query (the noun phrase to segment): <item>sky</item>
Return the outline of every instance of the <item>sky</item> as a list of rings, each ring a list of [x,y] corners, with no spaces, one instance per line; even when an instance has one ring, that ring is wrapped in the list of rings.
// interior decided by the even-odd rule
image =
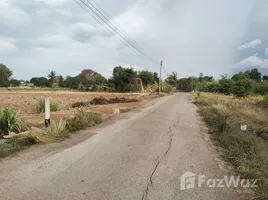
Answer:
[[[177,72],[180,77],[202,74],[216,76],[222,74],[230,74],[234,71],[257,67],[264,70],[268,69],[268,0],[157,0],[95,0],[99,6],[103,9],[124,32],[127,36],[136,42],[152,58],[157,61],[163,60],[164,74],[173,72]],[[84,69],[92,69],[107,77],[111,76],[113,68],[118,65],[131,66],[138,70],[159,71],[159,64],[148,60],[119,40],[117,36],[108,31],[73,0],[0,0],[0,62],[12,69],[14,78],[21,79],[28,79],[32,77],[45,76],[52,70],[61,75],[65,76],[69,75],[73,76],[77,75]]]

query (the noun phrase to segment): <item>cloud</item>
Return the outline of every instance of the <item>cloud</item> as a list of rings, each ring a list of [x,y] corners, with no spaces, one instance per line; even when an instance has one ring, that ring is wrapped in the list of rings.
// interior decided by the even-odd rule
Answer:
[[[262,41],[258,39],[256,40],[254,40],[250,42],[248,42],[238,47],[240,49],[242,49],[255,48],[261,44],[262,44]]]
[[[111,33],[107,32],[103,27],[99,26],[94,26],[89,24],[83,23],[77,23],[73,25],[72,30],[71,37],[76,40],[82,42],[89,42],[92,37],[95,36],[102,36],[106,37],[108,36],[112,36]]]
[[[268,46],[265,51],[265,56],[268,57]]]
[[[264,59],[260,58],[256,53],[255,55],[253,55],[241,61],[236,65],[238,68],[243,67],[255,67],[264,68],[268,68],[268,59]]]
[[[208,75],[216,75],[228,72],[231,67],[240,60],[236,54],[241,53],[240,58],[246,58],[245,51],[237,51],[237,44],[241,41],[248,41],[252,38],[258,38],[264,45],[268,46],[267,31],[255,31],[263,29],[268,22],[268,20],[258,21],[254,18],[259,8],[264,8],[262,4],[258,5],[255,0],[227,0],[223,1],[207,0],[199,1],[177,0],[139,1],[127,0],[116,0],[112,1],[98,0],[99,4],[125,32],[129,36],[148,54],[159,62],[163,60],[167,72],[177,71],[180,76],[191,75],[197,75],[201,72]],[[77,75],[83,68],[91,68],[105,75],[109,74],[114,66],[121,64],[137,66],[137,69],[147,69],[158,72],[160,66],[144,58],[120,41],[97,22],[86,12],[73,1],[65,0],[0,0],[0,35],[8,37],[16,38],[16,41],[5,41],[5,46],[18,50],[9,56],[0,56],[0,60],[23,78],[28,79],[34,76],[45,76],[49,70],[55,70],[58,74],[67,75]],[[249,25],[255,24],[255,28]],[[240,8],[243,3],[243,9]]]
[[[11,54],[17,51],[18,50],[16,46],[14,44],[15,40],[13,38],[5,37],[0,37],[0,55],[4,55]]]

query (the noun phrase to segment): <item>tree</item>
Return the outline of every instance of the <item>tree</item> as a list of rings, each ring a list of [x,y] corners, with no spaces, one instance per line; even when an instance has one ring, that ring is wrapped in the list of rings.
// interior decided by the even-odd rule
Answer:
[[[155,71],[153,74],[153,78],[154,82],[159,83],[159,78],[157,73]]]
[[[227,78],[227,76],[222,76],[222,77],[219,81],[220,86],[219,91],[221,93],[226,95],[230,95],[232,92],[233,85],[233,81],[232,80]]]
[[[65,88],[64,87],[64,80],[63,76],[60,75],[58,78],[59,82],[59,87]]]
[[[203,73],[200,73],[199,76],[198,80],[199,82],[203,82],[203,76],[204,78]]]
[[[120,66],[118,66],[113,69],[113,76],[110,81],[112,81],[113,84],[117,92],[118,91],[123,92],[138,91],[139,89],[138,83],[137,80],[137,72],[132,68],[124,68]]]
[[[265,80],[261,82],[255,84],[254,93],[262,95],[268,94],[268,80]]]
[[[49,72],[48,76],[50,84],[53,85],[53,83],[55,83],[57,78],[56,73],[56,72],[52,70],[52,71]]]
[[[9,85],[9,80],[12,75],[12,71],[4,65],[2,64],[0,64],[0,87],[8,87]]]
[[[172,72],[172,74],[167,77],[166,82],[172,86],[177,87],[177,83],[178,79],[177,72]]]
[[[31,84],[32,82],[35,86],[40,87],[49,87],[50,85],[50,83],[48,79],[44,77],[33,77],[30,81]]]
[[[233,88],[233,92],[234,96],[238,97],[242,97],[244,98],[250,95],[250,94],[253,90],[253,85],[254,85],[252,81],[253,80],[247,79],[243,79],[236,81],[234,84]]]
[[[268,76],[266,75],[263,76],[263,81],[268,80]]]
[[[10,86],[16,87],[20,85],[21,81],[15,79],[11,79],[9,82]]]
[[[203,79],[203,81],[210,82],[214,81],[214,80],[213,76],[204,76]]]
[[[261,82],[262,78],[261,77],[261,73],[257,70],[259,69],[255,68],[251,70],[248,70],[244,73],[248,75],[250,79],[255,81],[256,82]]]
[[[235,81],[238,81],[244,79],[249,79],[249,77],[250,79],[249,74],[246,74],[242,72],[238,72],[240,73],[233,75],[231,79]]]
[[[138,74],[138,77],[142,80],[143,86],[146,87],[149,85],[154,83],[154,74],[151,72],[147,70],[142,70],[144,71],[140,71]]]

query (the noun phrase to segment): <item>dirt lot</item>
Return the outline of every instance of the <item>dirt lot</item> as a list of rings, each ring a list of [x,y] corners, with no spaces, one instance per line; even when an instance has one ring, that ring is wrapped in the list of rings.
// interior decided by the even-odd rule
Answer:
[[[113,114],[119,109],[130,109],[134,108],[148,104],[151,100],[148,95],[142,95],[139,93],[111,93],[89,92],[63,91],[23,91],[25,90],[18,91],[14,91],[0,90],[0,105],[4,107],[10,107],[19,110],[21,116],[29,122],[36,123],[43,123],[44,114],[34,114],[34,109],[36,104],[42,99],[46,97],[50,97],[54,101],[58,102],[60,106],[60,111],[55,113],[50,114],[52,119],[64,117],[72,117],[77,109],[71,109],[71,105],[76,102],[83,101],[90,101],[95,98],[101,96],[107,99],[118,97],[132,98],[140,100],[139,102],[125,103],[102,105],[90,106],[85,108],[86,110],[101,113],[103,116],[105,118]]]

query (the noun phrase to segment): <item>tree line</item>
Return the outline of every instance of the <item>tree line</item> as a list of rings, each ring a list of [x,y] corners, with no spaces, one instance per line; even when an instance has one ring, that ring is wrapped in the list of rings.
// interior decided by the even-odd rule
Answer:
[[[113,73],[111,78],[106,78],[100,74],[89,69],[83,70],[79,75],[75,76],[70,76],[64,77],[61,75],[57,75],[56,71],[50,71],[47,76],[39,77],[33,77],[28,81],[18,80],[11,78],[13,73],[6,65],[0,64],[0,87],[7,87],[11,86],[15,87],[18,86],[22,83],[20,82],[31,83],[36,87],[64,88],[66,88],[84,91],[96,91],[119,92],[133,92],[140,91],[141,87],[141,82],[143,87],[146,87],[150,85],[159,83],[159,78],[157,72],[151,72],[147,70],[137,71],[130,67],[126,68],[121,66],[118,66],[113,69]]]
[[[63,88],[85,91],[95,91],[118,92],[137,92],[153,85],[155,89],[159,82],[159,78],[157,73],[146,70],[137,71],[130,67],[115,66],[113,70],[112,77],[108,79],[93,70],[87,69],[82,71],[79,75],[63,77],[62,75],[57,75],[55,71],[50,71],[46,77],[34,77],[25,82],[31,83],[38,87]],[[230,78],[225,74],[220,76],[220,79],[215,80],[213,76],[206,76],[201,73],[200,72],[199,77],[194,77],[178,78],[177,72],[172,72],[163,82],[165,85],[167,90],[172,91],[178,90],[179,91],[189,92],[193,90],[203,92],[221,93],[227,95],[231,94],[238,97],[245,97],[254,94],[264,95],[268,93],[268,76],[260,73],[257,68],[256,68],[235,74]],[[0,87],[17,86],[23,81],[21,80],[12,79],[12,72],[9,68],[2,64],[0,64]]]
[[[227,95],[233,95],[237,97],[246,97],[252,94],[264,95],[268,93],[268,76],[266,75],[262,76],[262,75],[256,68],[249,70],[235,74],[230,78],[228,78],[227,74],[221,75],[219,80],[215,80],[213,76],[205,76],[201,72],[198,77],[190,77],[178,79],[177,74],[173,72],[167,79],[168,83],[176,87],[179,91],[183,91],[187,92],[195,90],[201,92],[206,92],[219,93]]]

